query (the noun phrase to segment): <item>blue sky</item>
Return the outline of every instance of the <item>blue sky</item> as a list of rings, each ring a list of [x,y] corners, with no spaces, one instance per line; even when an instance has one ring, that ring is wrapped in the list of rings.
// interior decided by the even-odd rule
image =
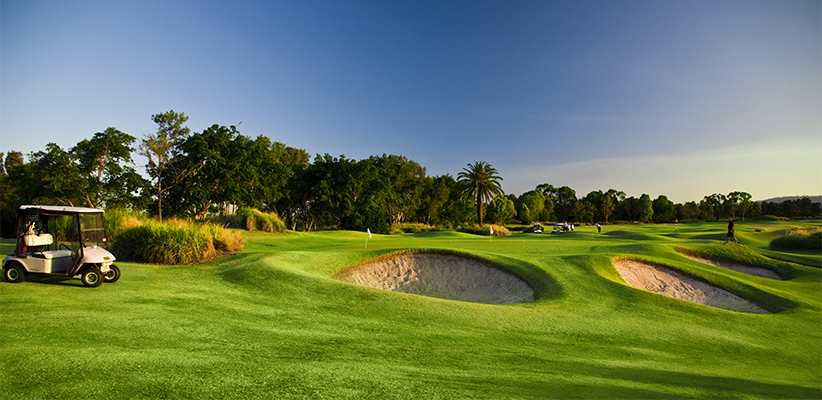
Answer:
[[[245,136],[263,135],[309,152],[360,159],[373,155],[401,154],[425,166],[429,175],[458,174],[469,162],[487,161],[500,171],[506,193],[522,194],[542,183],[573,187],[580,198],[592,190],[618,189],[632,196],[664,194],[676,202],[695,201],[713,193],[747,191],[757,198],[822,193],[822,8],[819,1],[436,1],[77,1],[1,0],[0,5],[0,150],[39,151],[52,141],[67,149],[111,125],[138,138],[157,130],[150,116],[171,109],[189,115],[188,126],[197,133],[213,124],[236,125]]]

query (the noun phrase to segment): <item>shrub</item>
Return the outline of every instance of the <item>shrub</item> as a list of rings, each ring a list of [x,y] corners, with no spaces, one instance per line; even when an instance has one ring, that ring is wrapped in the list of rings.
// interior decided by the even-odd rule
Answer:
[[[239,232],[232,232],[220,226],[213,224],[199,224],[178,220],[170,220],[164,223],[149,221],[121,232],[112,244],[112,251],[117,258],[133,261],[160,264],[189,264],[207,261],[216,257],[220,253],[241,251],[242,247],[242,238]]]
[[[238,229],[245,229],[251,231],[259,231],[271,233],[286,233],[286,225],[276,213],[264,213],[256,209],[248,208],[239,208],[235,214],[229,215],[223,215],[211,218],[211,221],[227,227]]]
[[[818,250],[822,249],[822,228],[814,228],[816,229],[799,230],[791,231],[786,234],[776,238],[771,241],[770,246],[772,249],[783,250]]]
[[[463,226],[458,229],[459,232],[467,233],[486,236],[490,234],[490,228],[493,228],[493,236],[510,236],[511,232],[503,226],[497,225],[485,225],[481,228],[475,225],[473,226]]]
[[[121,208],[107,209],[105,215],[105,226],[107,239],[110,243],[114,242],[121,233],[127,230],[140,225],[149,219],[145,215],[137,211],[129,210]]]
[[[391,225],[391,231],[400,230],[400,233],[411,233],[428,232],[433,231],[438,229],[430,225],[425,224],[421,223],[399,223]]]

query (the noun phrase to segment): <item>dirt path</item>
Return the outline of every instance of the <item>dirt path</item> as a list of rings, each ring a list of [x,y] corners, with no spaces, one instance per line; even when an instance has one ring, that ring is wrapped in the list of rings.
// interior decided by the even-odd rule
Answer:
[[[727,291],[710,285],[706,283],[686,276],[670,269],[629,259],[615,259],[614,265],[625,281],[631,286],[687,301],[733,311],[750,313],[765,314],[769,312],[738,296]]]
[[[534,290],[526,283],[512,274],[488,266],[477,260],[451,255],[424,253],[412,253],[383,258],[346,269],[335,275],[335,279],[368,287],[453,300],[490,304],[510,304],[534,301]]]

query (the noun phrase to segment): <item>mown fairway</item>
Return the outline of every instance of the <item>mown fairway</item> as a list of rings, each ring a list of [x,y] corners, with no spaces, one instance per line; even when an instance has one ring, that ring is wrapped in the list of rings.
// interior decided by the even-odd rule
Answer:
[[[820,226],[815,222],[738,222],[736,233],[743,245],[725,244],[723,223],[632,226],[605,226],[601,235],[589,226],[567,234],[520,234],[492,238],[445,232],[398,236],[373,236],[366,250],[364,232],[290,233],[286,235],[246,233],[246,252],[201,266],[162,266],[119,263],[124,275],[119,282],[85,289],[79,281],[32,280],[21,284],[0,283],[0,399],[44,398],[311,398],[437,399],[490,398],[821,398],[822,390],[822,257],[814,253],[780,253],[764,249],[778,230],[793,226]],[[538,294],[535,303],[499,306],[467,303],[368,289],[334,281],[329,277],[342,268],[388,252],[410,248],[446,249],[467,252],[493,260],[527,280]],[[736,313],[673,299],[627,286],[611,264],[615,256],[630,256],[667,264],[730,290],[775,313],[766,315]],[[758,278],[691,261],[675,251],[674,246],[760,263],[760,253],[806,265],[770,261],[789,281]],[[10,241],[4,241],[3,253],[11,252]]]

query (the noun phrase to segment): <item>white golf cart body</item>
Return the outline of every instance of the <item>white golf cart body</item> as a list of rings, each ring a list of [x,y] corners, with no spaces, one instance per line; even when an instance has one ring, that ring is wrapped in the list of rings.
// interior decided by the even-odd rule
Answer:
[[[106,244],[104,217],[104,211],[100,209],[77,207],[43,206],[23,205],[18,211],[17,243],[14,254],[4,257],[2,264],[6,280],[13,283],[23,281],[27,275],[46,277],[71,277],[79,275],[85,286],[99,286],[103,281],[113,282],[119,279],[120,271],[113,263],[116,258],[102,246]]]
[[[533,226],[533,233],[538,234],[544,232],[540,223],[534,223]]]

